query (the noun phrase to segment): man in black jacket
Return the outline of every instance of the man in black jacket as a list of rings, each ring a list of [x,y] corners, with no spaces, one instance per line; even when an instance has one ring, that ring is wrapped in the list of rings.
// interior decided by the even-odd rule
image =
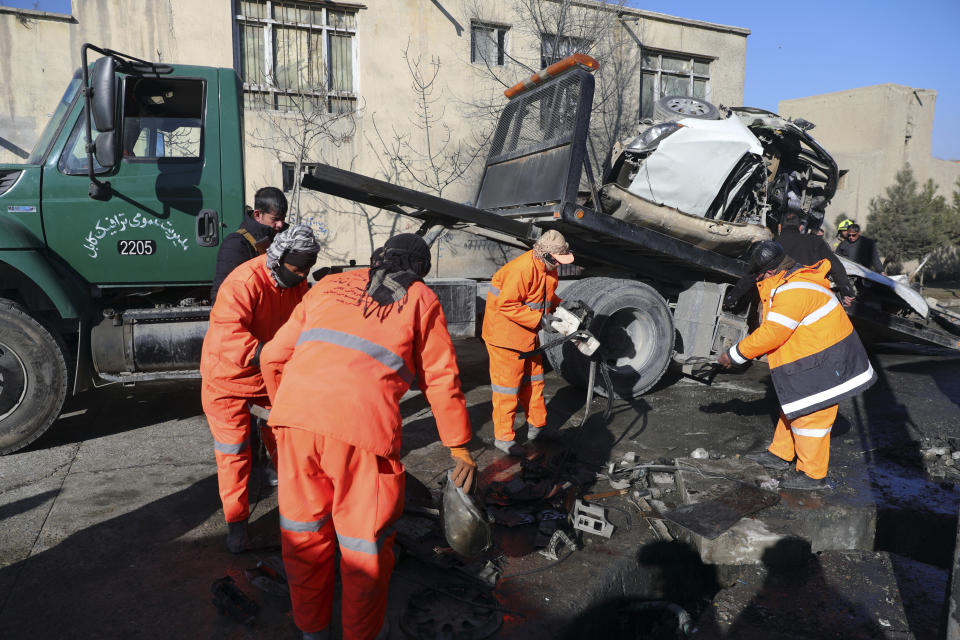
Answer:
[[[859,225],[854,221],[847,219],[840,223],[838,230],[841,240],[836,249],[836,254],[847,258],[879,273],[885,275],[882,263],[880,259],[876,243],[873,239],[861,235]]]
[[[780,233],[777,240],[785,250],[786,254],[800,264],[805,265],[813,265],[823,259],[829,260],[831,265],[829,274],[841,295],[844,306],[848,306],[852,301],[856,293],[842,264],[821,236],[803,232],[800,218],[796,213],[788,212],[783,218],[780,225]]]
[[[829,274],[838,288],[843,306],[849,306],[857,293],[849,279],[843,266],[820,235],[804,233],[799,216],[793,212],[788,212],[784,216],[778,229],[779,233],[777,241],[783,248],[788,256],[803,265],[813,265],[823,259],[829,260],[831,267]],[[748,273],[728,290],[724,298],[723,307],[726,311],[738,307],[743,296],[754,288],[755,279]]]
[[[248,209],[238,230],[226,236],[220,246],[217,257],[216,270],[211,289],[211,305],[216,299],[217,291],[230,272],[242,263],[265,253],[276,233],[286,228],[285,220],[288,207],[287,201],[282,191],[275,187],[264,187],[255,192],[254,207],[252,211]]]

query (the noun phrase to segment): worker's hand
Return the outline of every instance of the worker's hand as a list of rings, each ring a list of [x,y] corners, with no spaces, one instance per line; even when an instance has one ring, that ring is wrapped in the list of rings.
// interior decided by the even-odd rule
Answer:
[[[854,301],[854,297],[852,296],[842,296],[841,299],[842,305],[845,307],[849,307],[852,303]]]
[[[456,461],[456,465],[451,474],[452,480],[455,486],[462,488],[465,493],[469,493],[474,484],[477,469],[477,465],[470,454],[466,447],[451,447],[451,457]]]
[[[733,364],[733,362],[729,355],[728,351],[724,351],[718,359],[718,364],[727,369],[729,369]]]

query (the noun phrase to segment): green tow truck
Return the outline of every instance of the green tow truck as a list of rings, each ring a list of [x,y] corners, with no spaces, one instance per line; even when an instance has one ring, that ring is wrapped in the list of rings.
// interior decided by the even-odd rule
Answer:
[[[242,84],[235,70],[152,63],[85,43],[82,48],[83,65],[71,81],[26,164],[0,164],[0,454],[16,451],[38,438],[57,419],[67,395],[110,383],[198,377],[200,346],[207,327],[209,289],[222,232],[238,228],[244,211]],[[90,50],[103,54],[91,67],[86,62]]]

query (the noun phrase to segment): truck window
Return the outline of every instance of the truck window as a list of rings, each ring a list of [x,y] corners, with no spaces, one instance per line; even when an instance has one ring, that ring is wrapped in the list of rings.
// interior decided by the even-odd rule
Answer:
[[[124,83],[124,105],[122,139],[123,162],[152,161],[160,160],[200,161],[202,152],[204,81],[192,79],[163,79],[128,77]]]
[[[87,167],[86,140],[85,131],[85,109],[75,123],[68,140],[59,160],[58,167],[61,172],[68,175],[84,175],[88,174]],[[94,159],[94,172],[99,174],[107,171]],[[95,140],[99,132],[94,125],[91,136]]]
[[[31,164],[39,164],[44,160],[48,150],[60,128],[62,120],[66,117],[68,110],[73,104],[82,83],[79,69],[74,75],[64,94],[34,147],[26,163]]]

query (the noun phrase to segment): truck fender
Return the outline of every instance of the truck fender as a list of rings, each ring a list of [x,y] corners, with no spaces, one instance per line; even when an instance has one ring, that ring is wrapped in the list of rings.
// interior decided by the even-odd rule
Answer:
[[[0,250],[0,291],[16,290],[30,307],[29,300],[37,298],[37,292],[43,294],[62,319],[80,319],[86,306],[85,287],[74,275],[62,268],[58,268],[39,250]]]

